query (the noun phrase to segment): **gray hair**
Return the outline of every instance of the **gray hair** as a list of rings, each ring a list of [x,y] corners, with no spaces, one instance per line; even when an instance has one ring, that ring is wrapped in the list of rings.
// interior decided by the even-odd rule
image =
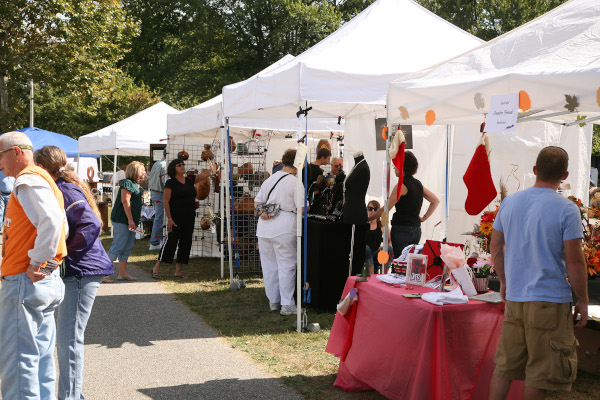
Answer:
[[[24,145],[28,145],[34,147],[31,141],[27,135],[21,132],[16,131],[12,131],[1,135],[0,138],[0,143],[7,149],[14,146]]]

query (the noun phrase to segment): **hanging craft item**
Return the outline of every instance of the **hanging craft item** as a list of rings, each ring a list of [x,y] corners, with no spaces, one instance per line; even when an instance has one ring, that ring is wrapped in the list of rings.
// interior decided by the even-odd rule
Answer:
[[[430,126],[435,122],[436,116],[435,112],[432,110],[428,110],[426,113],[425,117],[426,123],[429,127]]]
[[[408,120],[409,118],[409,113],[407,109],[403,106],[399,106],[398,109],[403,120]]]
[[[327,139],[322,139],[318,142],[316,150],[317,152],[323,148],[327,148],[331,153],[331,145]]]
[[[242,165],[242,166],[238,168],[238,175],[243,178],[246,179],[250,179],[253,175],[254,171],[252,163],[248,162]]]
[[[204,149],[201,154],[201,159],[204,161],[206,161],[214,159],[214,155],[212,151],[211,150],[211,145],[209,144],[205,144],[204,147]]]
[[[485,102],[483,97],[481,93],[480,92],[476,92],[474,96],[474,102],[475,106],[478,110],[482,110],[485,109]]]
[[[230,145],[230,152],[234,152],[236,149],[236,144],[232,137],[230,135],[229,139]]]
[[[381,134],[383,139],[386,140],[388,139],[388,129],[387,125],[383,127],[382,130]]]
[[[485,135],[486,140],[482,137],[478,146],[463,178],[468,190],[468,194],[465,204],[465,210],[470,215],[477,215],[496,198],[497,192],[493,182],[488,154],[486,147],[486,142],[490,143]]]
[[[245,193],[235,202],[235,212],[241,214],[254,214],[255,210],[254,202],[254,198],[247,193]]]
[[[208,230],[210,227],[211,223],[211,219],[209,214],[204,214],[201,218],[201,223],[200,225],[202,230]]]
[[[564,108],[571,112],[575,112],[577,111],[577,107],[579,107],[579,103],[577,97],[574,95],[564,95],[567,103],[565,104]]]
[[[199,182],[195,184],[195,186],[197,194],[196,199],[200,200],[204,200],[205,199],[209,196],[210,192],[210,178],[206,177]],[[207,170],[207,169],[203,169],[202,172],[208,171]]]
[[[403,171],[405,152],[405,146],[406,142],[404,134],[399,125],[396,133],[392,140],[392,142],[389,151],[390,157],[394,165],[398,170],[397,199],[401,198],[400,197],[403,180]]]
[[[215,193],[219,193],[220,191],[220,187],[221,171],[219,170],[213,177],[214,191]]]
[[[178,158],[184,160],[184,161],[188,160],[189,156],[189,155],[185,150],[181,150],[177,155]]]
[[[519,108],[521,112],[525,112],[529,110],[531,107],[531,100],[527,92],[522,90],[520,91],[519,92]]]

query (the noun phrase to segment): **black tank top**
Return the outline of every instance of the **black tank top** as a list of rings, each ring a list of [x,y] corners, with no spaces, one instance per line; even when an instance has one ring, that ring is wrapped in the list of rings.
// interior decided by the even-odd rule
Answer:
[[[380,247],[382,242],[383,234],[382,236],[382,231],[380,227],[376,227],[376,229],[372,230],[371,229],[367,230],[366,237],[366,241],[367,247],[368,245],[372,252],[376,252]]]
[[[395,206],[395,212],[391,220],[392,225],[405,226],[420,226],[421,222],[419,217],[423,201],[423,186],[421,182],[412,176],[405,176],[403,183],[408,189],[408,193],[402,196]],[[400,186],[397,190],[401,190]]]

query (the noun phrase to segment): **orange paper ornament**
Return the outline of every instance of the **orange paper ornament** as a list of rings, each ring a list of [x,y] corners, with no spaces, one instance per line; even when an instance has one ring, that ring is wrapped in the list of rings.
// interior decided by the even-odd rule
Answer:
[[[519,94],[519,108],[524,112],[530,109],[531,107],[531,101],[529,96],[527,92],[525,91],[520,91]]]
[[[382,250],[378,252],[377,259],[380,264],[384,264],[388,262],[389,258],[389,253],[385,251]]]
[[[381,134],[383,139],[386,140],[388,139],[388,127],[386,126],[385,125],[382,129],[382,130]]]
[[[435,122],[436,116],[435,112],[433,110],[429,110],[426,112],[425,119],[426,123],[429,127],[430,126]]]

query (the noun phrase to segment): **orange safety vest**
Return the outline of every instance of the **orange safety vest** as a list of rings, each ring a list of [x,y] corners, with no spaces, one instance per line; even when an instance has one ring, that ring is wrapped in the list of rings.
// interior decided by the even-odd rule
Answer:
[[[12,192],[6,210],[3,231],[2,260],[0,271],[0,279],[6,275],[16,275],[26,271],[31,261],[29,256],[28,251],[34,248],[35,241],[38,235],[37,229],[30,221],[24,211],[22,206]],[[42,177],[48,182],[52,190],[61,209],[64,209],[64,199],[61,192],[48,172],[41,168],[36,166],[28,166],[19,173],[16,178],[24,174],[34,174]],[[58,245],[54,259],[59,265],[67,254],[65,224],[63,220],[61,238]],[[45,261],[42,265],[42,267],[46,265]]]

